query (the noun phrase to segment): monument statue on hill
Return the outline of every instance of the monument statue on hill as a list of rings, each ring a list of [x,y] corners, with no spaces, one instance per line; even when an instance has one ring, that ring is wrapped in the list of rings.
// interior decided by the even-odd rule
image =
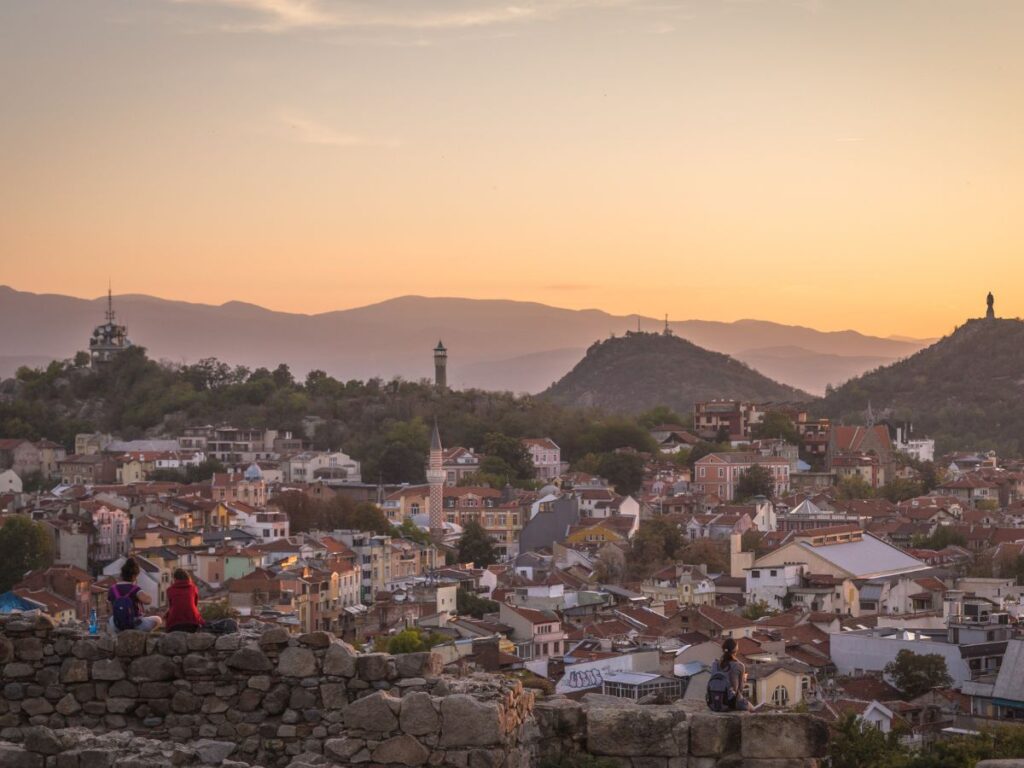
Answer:
[[[987,296],[987,306],[986,319],[995,319],[994,308],[994,296],[990,291]]]

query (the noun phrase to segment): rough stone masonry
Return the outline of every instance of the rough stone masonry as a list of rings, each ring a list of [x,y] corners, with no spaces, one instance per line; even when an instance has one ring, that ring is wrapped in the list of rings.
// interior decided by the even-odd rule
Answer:
[[[313,765],[448,766],[455,768],[528,768],[548,762],[570,767],[580,756],[591,755],[623,768],[812,768],[826,752],[828,729],[822,721],[804,714],[714,715],[682,705],[640,706],[601,696],[586,696],[581,702],[555,697],[539,701],[517,681],[494,675],[444,676],[439,655],[359,653],[325,631],[294,636],[277,627],[259,635],[147,634],[135,632],[89,637],[74,630],[58,628],[44,615],[0,619],[0,664],[3,692],[0,702],[0,765],[4,768],[182,768],[204,765],[284,767]]]

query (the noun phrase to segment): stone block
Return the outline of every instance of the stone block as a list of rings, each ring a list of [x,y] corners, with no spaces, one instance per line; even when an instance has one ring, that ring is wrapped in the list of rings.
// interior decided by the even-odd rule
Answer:
[[[116,659],[101,659],[94,662],[92,668],[92,679],[100,681],[114,681],[124,679],[125,675],[124,669],[120,661]]]
[[[4,744],[0,743],[0,765],[4,768],[43,768],[45,761],[44,756],[26,751],[22,747],[11,744]]]
[[[207,633],[195,633],[186,635],[187,646],[189,651],[202,651],[210,649],[214,646],[216,639],[214,635]]]
[[[323,672],[327,675],[347,677],[353,677],[356,672],[356,660],[357,654],[351,646],[342,642],[334,642],[329,646],[324,655],[323,662]]]
[[[219,765],[236,750],[237,745],[231,742],[206,739],[200,739],[191,745],[202,762],[209,765]]]
[[[119,657],[126,657],[131,658],[142,656],[146,651],[147,634],[137,630],[129,630],[117,633],[115,641],[115,655]]]
[[[258,642],[261,648],[275,648],[278,646],[283,646],[289,644],[290,634],[284,627],[273,627],[264,631],[261,635]]]
[[[87,661],[83,659],[71,658],[65,658],[61,664],[59,675],[59,679],[61,683],[82,683],[89,681],[89,666]]]
[[[627,757],[645,756],[664,757],[676,757],[681,753],[674,726],[685,719],[685,712],[670,707],[642,706],[624,708],[616,707],[592,707],[587,711],[586,742],[588,751],[594,754]]]
[[[21,660],[26,661],[37,661],[43,659],[43,644],[41,639],[36,637],[25,637],[14,640],[14,648],[16,657]]]
[[[324,744],[324,752],[327,757],[335,760],[343,764],[347,763],[358,753],[365,748],[365,741],[349,737],[328,739]]]
[[[329,633],[322,631],[316,631],[304,634],[299,636],[298,641],[301,644],[312,648],[321,649],[326,648],[332,643],[332,637]]]
[[[436,733],[440,725],[440,718],[429,695],[424,692],[413,692],[402,698],[399,722],[401,730],[408,734],[419,736]]]
[[[409,766],[419,766],[425,764],[431,752],[411,735],[403,734],[389,739],[383,742],[373,750],[371,757],[374,762],[386,764],[399,764]]]
[[[21,662],[12,662],[5,665],[3,669],[3,677],[6,679],[25,679],[34,677],[35,673],[35,667],[29,663]]]
[[[378,692],[352,702],[344,711],[344,721],[346,726],[351,729],[379,732],[389,732],[395,730],[398,725],[398,720],[395,715],[392,702],[398,703],[400,701],[383,692]]]
[[[824,757],[827,751],[829,735],[826,723],[818,718],[792,713],[767,713],[741,716],[741,753],[744,759],[813,758]]]
[[[168,656],[182,656],[188,653],[188,633],[180,632],[173,632],[160,636],[157,640],[156,648],[159,653]]]
[[[440,745],[445,746],[465,747],[498,745],[502,739],[500,714],[497,705],[493,703],[480,701],[466,694],[454,694],[444,698],[441,703],[441,734]]]
[[[361,654],[356,657],[356,673],[359,678],[365,681],[370,682],[387,679],[389,666],[388,662],[391,658],[390,654],[380,653],[370,653],[368,654]]]
[[[129,675],[133,680],[158,682],[174,680],[177,675],[176,666],[170,658],[160,655],[152,655],[135,658],[131,663],[129,669]]]
[[[227,660],[226,663],[229,668],[239,671],[246,672],[269,672],[273,667],[273,665],[264,653],[258,649],[253,647],[245,647],[237,649]]]
[[[279,675],[286,677],[310,677],[317,674],[317,658],[310,649],[301,647],[288,647],[281,652],[278,660],[277,671]]]
[[[348,703],[347,689],[344,683],[324,683],[320,685],[320,691],[322,706],[326,709],[342,710]]]
[[[693,756],[720,756],[740,751],[741,724],[739,719],[744,716],[737,713],[726,713],[720,714],[702,713],[690,716],[689,754]]]
[[[183,672],[186,677],[206,677],[218,675],[219,669],[217,662],[213,659],[206,655],[197,653],[188,653],[182,660],[182,666]]]
[[[54,712],[54,708],[50,702],[44,698],[37,697],[23,700],[21,706],[23,712],[31,717],[50,714]]]
[[[29,751],[46,755],[56,755],[64,750],[62,743],[55,733],[50,728],[39,726],[23,728],[23,739],[24,747]]]

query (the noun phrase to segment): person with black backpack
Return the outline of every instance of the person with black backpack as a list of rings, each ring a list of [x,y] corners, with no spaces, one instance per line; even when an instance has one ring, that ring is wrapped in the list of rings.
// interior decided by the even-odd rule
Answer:
[[[736,641],[730,637],[725,640],[722,645],[723,653],[721,659],[716,659],[711,666],[711,676],[708,681],[706,696],[706,701],[711,711],[720,712],[739,710],[744,711],[749,709],[749,702],[743,694],[743,688],[747,676],[744,664],[736,658]]]
[[[142,591],[136,583],[140,571],[138,563],[130,556],[121,567],[121,581],[111,586],[108,592],[108,600],[111,604],[111,616],[107,626],[111,633],[115,633],[131,629],[147,632],[153,631],[162,625],[160,616],[143,616],[144,607],[152,602],[151,597]]]

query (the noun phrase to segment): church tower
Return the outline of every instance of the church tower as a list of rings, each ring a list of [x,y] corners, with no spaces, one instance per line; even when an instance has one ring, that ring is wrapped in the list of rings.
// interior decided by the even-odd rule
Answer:
[[[428,467],[426,478],[429,485],[428,518],[431,532],[443,530],[444,524],[443,493],[446,476],[443,467],[443,449],[437,423],[435,418],[431,439]]]
[[[440,339],[434,350],[435,378],[435,386],[443,390],[447,385],[446,375],[447,357],[447,351]]]

